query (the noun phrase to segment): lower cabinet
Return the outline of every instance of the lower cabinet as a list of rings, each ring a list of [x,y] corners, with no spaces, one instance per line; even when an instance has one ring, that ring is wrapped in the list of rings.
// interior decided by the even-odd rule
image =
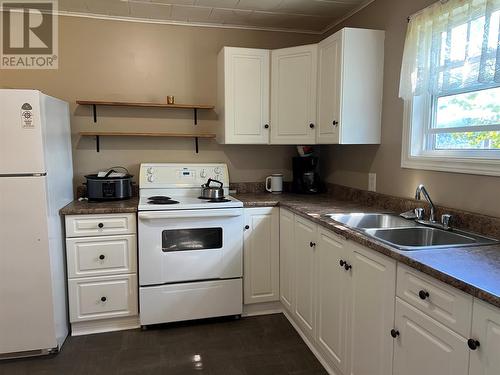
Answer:
[[[350,359],[349,374],[356,375],[386,375],[392,373],[392,363],[393,341],[389,333],[394,324],[394,311],[396,280],[396,261],[377,252],[360,246],[349,241],[350,255],[351,259],[348,263],[348,267],[351,274],[351,301],[349,311],[350,321]]]
[[[295,300],[293,305],[293,313],[297,322],[301,327],[304,333],[312,337],[314,333],[315,313],[314,303],[315,281],[316,276],[315,269],[315,251],[316,243],[317,225],[306,219],[296,215],[294,223],[296,268],[295,266]]]
[[[279,263],[280,285],[280,300],[286,310],[291,313],[295,299],[294,295],[295,291],[295,266],[296,262],[295,255],[295,242],[294,223],[295,215],[288,210],[280,209],[280,216],[279,229],[280,233],[279,254],[280,258]]]
[[[346,247],[346,241],[323,228],[319,228],[318,232],[316,249],[317,261],[317,274],[316,333],[316,341],[320,352],[327,360],[343,373],[347,373],[348,329],[351,288],[350,271],[344,267],[345,263],[349,258],[349,253]]]
[[[396,274],[396,262],[374,251],[360,247],[300,216],[281,209],[280,221],[281,238],[286,241],[280,244],[281,264],[281,299],[294,323],[327,365],[332,373],[359,375],[386,375],[392,373],[393,342],[389,333],[394,324],[394,309]],[[291,233],[291,217],[293,217],[293,233]]]
[[[69,317],[73,336],[78,335],[128,329],[139,327],[138,306],[137,259],[136,215],[132,213],[120,214],[82,215],[69,215],[65,217],[66,231],[66,252],[68,283]]]
[[[469,375],[496,375],[500,374],[500,309],[479,300],[475,299],[473,308],[472,332],[468,344],[470,351],[470,366]]]
[[[244,303],[247,304],[277,301],[279,300],[279,208],[275,207],[266,207],[262,208],[245,208],[245,215],[244,248]]]
[[[439,323],[416,308],[398,298],[396,304],[396,323],[395,321],[397,339],[394,351],[394,375],[420,375],[424,374],[455,375],[468,375],[469,350],[466,339]],[[474,375],[479,374],[473,371]]]

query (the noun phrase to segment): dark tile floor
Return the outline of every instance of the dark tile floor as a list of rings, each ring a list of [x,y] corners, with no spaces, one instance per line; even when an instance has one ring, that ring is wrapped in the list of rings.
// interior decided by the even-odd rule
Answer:
[[[282,314],[277,314],[234,320],[221,319],[170,325],[152,328],[146,331],[132,330],[68,338],[60,353],[54,356],[0,362],[0,375],[74,375],[152,374],[173,375],[184,374],[239,375],[293,375],[312,375],[327,374],[323,368],[287,320]]]

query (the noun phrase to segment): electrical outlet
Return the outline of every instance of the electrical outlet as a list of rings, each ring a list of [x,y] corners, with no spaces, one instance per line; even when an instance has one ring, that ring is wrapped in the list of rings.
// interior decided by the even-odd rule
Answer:
[[[371,191],[375,192],[376,190],[376,173],[369,173],[368,176],[368,190]]]

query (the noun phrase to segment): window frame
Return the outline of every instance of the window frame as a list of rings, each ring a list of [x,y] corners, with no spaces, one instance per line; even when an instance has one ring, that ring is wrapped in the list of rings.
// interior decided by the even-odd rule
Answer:
[[[415,97],[411,100],[404,101],[404,112],[403,123],[401,168],[432,170],[450,172],[496,176],[500,176],[500,150],[473,150],[469,149],[463,150],[430,150],[427,146],[429,130],[432,128],[435,109],[434,102],[437,102],[437,96],[434,98],[429,94]],[[494,158],[490,157],[492,153],[496,156]]]

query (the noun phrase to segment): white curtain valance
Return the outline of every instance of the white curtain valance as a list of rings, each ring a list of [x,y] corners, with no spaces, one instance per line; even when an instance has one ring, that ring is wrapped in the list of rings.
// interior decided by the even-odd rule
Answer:
[[[427,93],[434,95],[441,95],[460,91],[486,88],[500,85],[500,0],[449,0],[438,2],[421,11],[410,18],[407,31],[404,49],[401,73],[399,96],[406,100]]]

